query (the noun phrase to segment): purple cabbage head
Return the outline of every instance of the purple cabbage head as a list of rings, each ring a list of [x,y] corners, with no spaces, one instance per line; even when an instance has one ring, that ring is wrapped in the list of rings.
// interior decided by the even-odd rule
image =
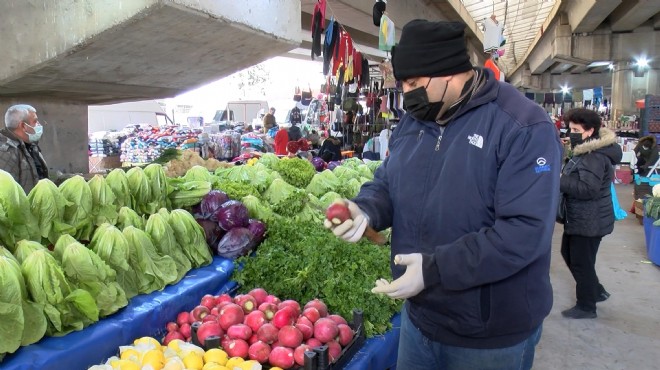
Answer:
[[[204,231],[207,244],[211,247],[215,245],[218,240],[223,236],[224,232],[220,227],[217,222],[212,221],[207,219],[200,218],[196,218],[196,220],[201,227]]]
[[[207,218],[211,217],[218,208],[222,207],[220,206],[229,200],[229,199],[226,193],[218,190],[212,190],[203,198],[201,202],[199,211],[203,218]]]
[[[232,259],[249,254],[253,247],[253,236],[249,229],[244,227],[237,227],[228,231],[217,244],[215,251],[217,255],[226,258]]]
[[[342,164],[338,161],[331,161],[330,163],[329,161],[327,168],[332,171],[333,170],[338,166]]]
[[[262,222],[258,220],[254,219],[249,220],[248,228],[253,235],[253,242],[254,246],[258,245],[264,240],[266,231],[266,225]]]
[[[242,202],[234,200],[230,200],[222,204],[213,214],[210,220],[217,220],[218,223],[223,230],[228,231],[237,227],[248,227],[249,215],[248,209],[244,206]]]
[[[318,157],[314,157],[311,161],[312,164],[315,168],[317,172],[319,172],[323,171],[326,167],[326,163],[322,158]]]

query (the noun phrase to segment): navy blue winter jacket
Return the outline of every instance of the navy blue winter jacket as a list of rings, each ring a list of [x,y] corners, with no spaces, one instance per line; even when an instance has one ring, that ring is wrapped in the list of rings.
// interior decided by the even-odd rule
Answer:
[[[432,340],[449,345],[473,348],[503,348],[519,343],[533,332],[549,313],[552,305],[552,290],[549,274],[551,243],[558,199],[562,147],[555,127],[544,110],[508,84],[496,81],[488,71],[486,83],[445,127],[433,122],[421,122],[406,114],[391,137],[389,144],[390,155],[376,172],[374,180],[364,185],[355,201],[369,217],[371,226],[380,231],[392,226],[392,259],[396,254],[423,253],[425,290],[408,300],[408,313],[413,324]],[[393,279],[400,277],[406,269],[391,263]]]

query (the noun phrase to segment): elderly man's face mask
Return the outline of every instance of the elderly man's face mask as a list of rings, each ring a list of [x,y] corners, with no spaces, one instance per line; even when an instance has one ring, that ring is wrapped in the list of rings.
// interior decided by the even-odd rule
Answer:
[[[436,121],[441,110],[444,104],[443,100],[448,88],[448,81],[446,84],[440,101],[436,102],[430,102],[428,96],[427,89],[432,79],[431,77],[425,87],[420,86],[409,91],[403,94],[403,100],[404,109],[415,118],[422,121]]]

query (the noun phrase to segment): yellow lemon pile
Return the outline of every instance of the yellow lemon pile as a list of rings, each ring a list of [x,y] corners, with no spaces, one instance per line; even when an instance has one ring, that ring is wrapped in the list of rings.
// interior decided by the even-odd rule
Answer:
[[[119,350],[119,356],[114,356],[108,359],[105,364],[92,366],[87,370],[262,370],[262,365],[253,360],[247,361],[239,357],[230,358],[224,350],[217,348],[206,351],[195,345],[179,340],[172,340],[167,346],[163,346],[155,339],[148,336],[135,340],[132,346],[122,346]]]

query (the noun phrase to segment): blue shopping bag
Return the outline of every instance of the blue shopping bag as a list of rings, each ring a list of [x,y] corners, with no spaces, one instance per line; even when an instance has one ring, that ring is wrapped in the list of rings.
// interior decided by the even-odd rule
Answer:
[[[614,185],[614,183],[611,183],[611,194],[614,212],[615,220],[621,220],[626,218],[627,216],[627,212],[621,208],[617,198],[616,191]]]

